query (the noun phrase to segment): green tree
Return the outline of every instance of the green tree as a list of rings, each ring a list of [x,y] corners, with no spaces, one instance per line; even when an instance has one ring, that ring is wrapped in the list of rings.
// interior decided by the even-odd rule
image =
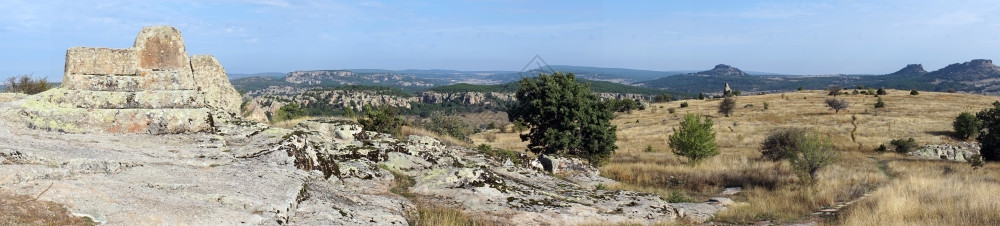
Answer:
[[[357,117],[357,113],[354,111],[352,106],[348,106],[344,107],[344,112],[343,116],[349,118],[353,118]]]
[[[291,103],[281,107],[275,114],[271,121],[277,122],[289,120],[306,116],[307,115],[305,109],[300,108],[300,106],[296,103]]]
[[[957,116],[953,123],[953,127],[956,134],[958,138],[965,140],[979,136],[980,128],[982,123],[976,116],[969,112],[964,112]]]
[[[674,133],[668,139],[668,146],[672,149],[674,154],[688,158],[691,164],[696,164],[709,157],[719,154],[715,140],[716,133],[712,131],[713,121],[706,117],[703,123],[698,116],[693,114],[686,114],[678,129],[674,129]]]
[[[993,102],[993,108],[988,108],[979,112],[976,116],[982,123],[983,132],[981,132],[977,138],[981,145],[981,154],[984,160],[989,161],[1000,161],[1000,101]]]
[[[732,113],[735,108],[736,103],[734,98],[730,97],[727,97],[723,99],[718,108],[718,113],[722,114],[726,117],[729,117]]]
[[[668,102],[673,101],[673,97],[669,94],[665,93],[657,95],[654,99],[654,102],[660,103],[661,102]]]
[[[402,127],[407,123],[398,114],[398,110],[393,107],[386,106],[374,108],[369,105],[363,107],[364,111],[362,117],[357,120],[362,125],[363,129],[377,132],[391,134],[397,137],[401,136],[402,132]]]
[[[617,127],[610,122],[614,115],[607,103],[599,100],[597,96],[592,93],[588,85],[577,82],[573,73],[566,74],[559,72],[552,74],[541,74],[535,78],[524,78],[519,82],[520,86],[516,93],[517,102],[508,109],[509,120],[514,122],[523,121],[530,129],[528,134],[521,134],[521,140],[529,142],[528,149],[535,153],[548,154],[564,154],[576,156],[588,159],[591,164],[597,166],[604,164],[611,155],[618,148],[615,144]]]

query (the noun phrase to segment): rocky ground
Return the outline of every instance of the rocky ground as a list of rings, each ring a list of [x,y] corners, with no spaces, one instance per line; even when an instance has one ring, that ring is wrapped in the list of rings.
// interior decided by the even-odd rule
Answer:
[[[217,122],[213,132],[166,135],[127,134],[75,134],[29,129],[17,114],[19,101],[0,105],[0,189],[65,205],[73,214],[88,217],[97,222],[111,224],[292,224],[403,225],[410,223],[416,207],[408,198],[389,192],[394,180],[391,170],[413,178],[416,183],[409,191],[422,199],[463,210],[467,214],[503,223],[522,225],[635,222],[645,224],[680,220],[702,222],[731,202],[727,198],[704,203],[669,204],[656,195],[622,191],[599,190],[597,184],[615,183],[597,175],[596,170],[567,160],[556,159],[560,177],[543,170],[539,161],[524,156],[514,159],[492,157],[468,148],[445,146],[432,137],[412,136],[397,140],[388,135],[365,131],[356,123],[345,121],[307,121],[290,130],[234,119],[229,122]]]

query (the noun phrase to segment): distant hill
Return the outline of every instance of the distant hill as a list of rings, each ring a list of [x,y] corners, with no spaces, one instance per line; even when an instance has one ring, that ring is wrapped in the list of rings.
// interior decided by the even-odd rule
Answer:
[[[666,93],[676,96],[687,96],[691,94],[641,87],[621,84],[611,82],[587,80],[578,78],[578,82],[589,84],[592,91],[598,93],[610,93],[633,94],[648,96],[653,96]],[[426,90],[443,93],[481,92],[495,92],[514,93],[519,87],[518,82],[509,82],[511,83],[492,85],[456,84],[436,87]]]
[[[802,87],[806,89],[823,89],[832,85],[839,85],[846,88],[854,87],[860,85],[867,87],[881,87],[907,90],[912,89],[936,91],[943,91],[952,90],[972,93],[995,94],[1000,94],[1000,66],[994,65],[991,60],[978,59],[967,62],[951,64],[941,69],[930,72],[925,71],[921,64],[910,64],[895,72],[881,75],[842,75],[820,76],[746,76],[749,74],[727,65],[719,65],[710,70],[666,77],[637,83],[637,85],[651,88],[692,93],[721,93],[724,84],[729,83],[732,88],[746,92],[773,92],[793,90]]]

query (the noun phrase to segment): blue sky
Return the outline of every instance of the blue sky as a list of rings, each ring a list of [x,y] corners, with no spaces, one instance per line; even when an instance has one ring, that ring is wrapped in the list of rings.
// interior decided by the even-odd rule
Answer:
[[[291,0],[119,1],[14,1],[0,0],[0,77],[29,73],[59,81],[62,76],[66,49],[73,46],[129,48],[140,28],[149,25],[173,25],[181,30],[190,54],[214,54],[230,73],[283,72],[298,70],[360,68],[400,69],[518,70],[537,53],[552,64],[662,70],[703,70],[723,62],[746,70],[791,74],[890,73],[910,63],[922,63],[927,70],[935,70],[950,64],[981,58],[992,59],[1000,52],[1000,3],[975,1],[588,1],[469,0],[453,1],[295,1]]]

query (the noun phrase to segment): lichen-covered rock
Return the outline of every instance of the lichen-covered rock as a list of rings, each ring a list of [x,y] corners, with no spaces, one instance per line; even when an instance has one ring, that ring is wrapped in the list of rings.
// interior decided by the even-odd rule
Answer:
[[[211,108],[218,109],[233,114],[240,113],[240,105],[242,100],[240,95],[230,83],[225,70],[215,57],[208,55],[196,55],[191,58],[191,63],[194,73],[194,78],[202,95],[206,105]]]
[[[979,154],[981,148],[978,143],[968,142],[961,142],[953,144],[928,145],[924,146],[917,150],[913,151],[907,154],[918,157],[930,159],[937,159],[963,162],[967,162],[967,159]]]
[[[307,164],[299,168],[327,176],[331,180],[354,181],[363,180],[377,186],[393,175],[385,172],[382,167],[412,178],[417,183],[408,191],[420,197],[433,197],[434,202],[440,205],[453,206],[469,214],[500,222],[520,225],[546,224],[559,225],[601,222],[612,224],[617,223],[654,223],[675,221],[677,212],[673,206],[655,195],[624,191],[610,191],[596,190],[593,184],[580,184],[558,178],[544,171],[513,164],[505,164],[499,159],[489,158],[469,148],[444,146],[437,139],[421,136],[409,136],[403,142],[384,135],[370,132],[357,132],[354,141],[337,140],[335,131],[359,128],[354,122],[342,121],[310,120],[300,124],[272,150],[277,153],[289,153],[296,158],[296,165]],[[574,172],[577,177],[602,178],[584,161],[558,157],[563,172]],[[345,213],[338,216],[332,213],[324,217],[340,222],[351,214]],[[325,170],[321,167],[326,162],[337,162],[336,170]],[[609,178],[580,180],[613,183]],[[375,221],[395,223],[384,219]]]

